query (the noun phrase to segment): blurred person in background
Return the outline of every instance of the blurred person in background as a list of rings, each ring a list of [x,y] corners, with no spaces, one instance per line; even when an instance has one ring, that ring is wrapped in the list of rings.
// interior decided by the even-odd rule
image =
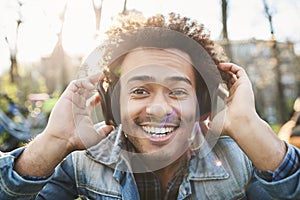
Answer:
[[[294,111],[292,116],[289,121],[288,121],[284,124],[283,124],[278,133],[278,136],[285,141],[291,144],[296,146],[296,147],[300,148],[300,97],[299,97],[295,100],[293,108]]]

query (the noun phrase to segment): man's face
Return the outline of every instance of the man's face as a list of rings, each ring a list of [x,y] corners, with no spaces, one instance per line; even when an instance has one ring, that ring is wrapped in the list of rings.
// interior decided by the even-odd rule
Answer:
[[[191,138],[191,134],[196,120],[197,100],[195,92],[195,80],[193,68],[191,64],[189,56],[185,53],[174,49],[139,49],[128,54],[125,58],[122,64],[120,81],[121,87],[120,99],[121,113],[121,119],[123,127],[123,131],[131,142],[140,153],[149,153],[157,159],[170,159],[177,155],[177,157],[186,152],[189,145],[188,138]]]

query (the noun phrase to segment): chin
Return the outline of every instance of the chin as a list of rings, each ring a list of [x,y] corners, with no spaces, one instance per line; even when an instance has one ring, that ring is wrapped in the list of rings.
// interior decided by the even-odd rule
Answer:
[[[189,149],[187,144],[185,145],[181,143],[180,145],[171,143],[171,144],[166,145],[158,148],[153,149],[150,151],[144,151],[147,158],[158,162],[168,162],[170,163],[176,160],[180,157]]]

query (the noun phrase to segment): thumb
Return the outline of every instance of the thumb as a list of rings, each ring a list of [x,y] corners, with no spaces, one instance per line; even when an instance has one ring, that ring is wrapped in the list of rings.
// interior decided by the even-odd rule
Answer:
[[[215,134],[219,134],[226,135],[226,112],[227,108],[224,109],[215,115],[209,125],[211,131],[212,130]]]
[[[97,144],[102,140],[108,136],[114,129],[114,127],[110,125],[104,125],[96,129],[93,127],[86,127],[84,131],[80,131],[79,136],[81,141],[81,145],[84,145],[79,148],[80,149],[87,149]],[[85,133],[90,133],[88,134]]]
[[[97,132],[100,136],[101,138],[101,136],[106,137],[115,129],[115,127],[111,125],[104,125],[100,127],[97,129]]]

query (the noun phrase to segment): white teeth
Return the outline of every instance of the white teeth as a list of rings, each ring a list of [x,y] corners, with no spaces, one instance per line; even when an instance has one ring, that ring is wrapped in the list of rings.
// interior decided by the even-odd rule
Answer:
[[[162,128],[158,127],[142,126],[143,130],[148,133],[151,134],[156,137],[161,137],[168,133],[173,131],[174,129],[174,127],[160,127]]]

